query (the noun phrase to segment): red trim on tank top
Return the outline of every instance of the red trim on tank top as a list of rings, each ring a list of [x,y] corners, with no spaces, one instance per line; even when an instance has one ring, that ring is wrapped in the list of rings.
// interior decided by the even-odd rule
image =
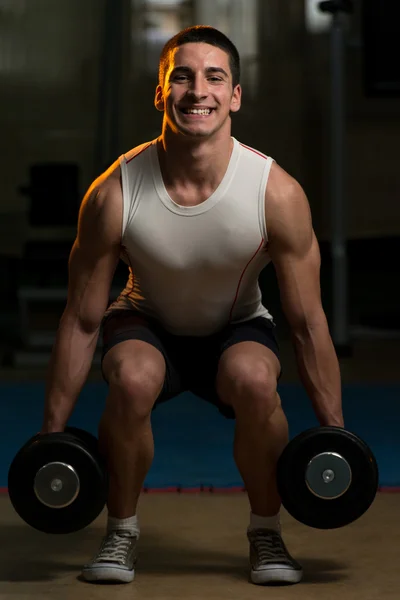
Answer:
[[[236,291],[235,299],[234,299],[230,312],[230,316],[229,318],[231,321],[232,317],[233,311],[238,298],[240,286],[245,273],[250,264],[254,259],[255,258],[262,247],[264,243],[264,239],[263,237],[258,248],[247,264],[243,270],[241,275],[239,279],[238,285]]]
[[[133,160],[136,158],[142,153],[149,148],[152,143],[153,142],[149,142],[145,147],[132,157],[128,160],[127,159],[126,164],[128,164]]]
[[[259,156],[260,156],[266,160],[268,160],[268,157],[252,148],[240,142],[239,144],[243,147],[256,154]]]

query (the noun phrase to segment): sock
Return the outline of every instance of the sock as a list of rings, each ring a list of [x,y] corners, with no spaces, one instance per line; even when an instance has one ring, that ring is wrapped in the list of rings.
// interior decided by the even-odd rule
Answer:
[[[280,512],[276,515],[269,517],[265,517],[256,515],[251,512],[250,515],[250,523],[248,529],[250,531],[256,529],[272,529],[280,533],[281,531],[280,516]]]
[[[107,532],[115,530],[122,530],[129,531],[133,535],[139,538],[140,531],[137,516],[135,515],[130,517],[121,519],[113,517],[108,516],[107,525]]]

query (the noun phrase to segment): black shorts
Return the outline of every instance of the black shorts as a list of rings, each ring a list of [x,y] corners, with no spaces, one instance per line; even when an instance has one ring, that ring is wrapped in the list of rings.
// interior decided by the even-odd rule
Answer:
[[[234,418],[234,413],[231,407],[221,402],[217,396],[215,383],[219,360],[224,350],[237,343],[247,341],[257,342],[267,347],[280,359],[278,343],[274,333],[275,325],[268,318],[258,317],[238,324],[230,324],[217,333],[203,337],[174,335],[168,332],[155,320],[131,310],[121,310],[110,313],[104,320],[102,325],[103,339],[102,359],[111,348],[120,342],[134,339],[147,342],[159,350],[165,359],[166,367],[166,375],[163,388],[157,400],[156,405],[172,398],[185,391],[189,391],[216,406],[225,417]]]

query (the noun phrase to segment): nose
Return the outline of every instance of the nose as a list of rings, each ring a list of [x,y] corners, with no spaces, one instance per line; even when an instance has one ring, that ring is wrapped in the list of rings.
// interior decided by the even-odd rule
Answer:
[[[199,76],[195,76],[192,80],[191,84],[188,90],[188,94],[192,96],[193,99],[199,100],[203,99],[208,96],[207,87],[207,83],[204,78],[205,77]]]

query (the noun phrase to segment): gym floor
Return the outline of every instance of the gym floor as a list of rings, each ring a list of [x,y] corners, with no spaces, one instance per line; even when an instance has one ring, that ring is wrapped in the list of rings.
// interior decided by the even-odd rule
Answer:
[[[284,512],[282,516],[284,536],[289,550],[303,564],[304,578],[300,584],[288,587],[262,588],[249,583],[247,561],[248,548],[245,533],[248,512],[245,494],[219,495],[143,495],[140,506],[141,534],[136,580],[132,583],[121,585],[99,585],[87,583],[80,579],[80,568],[96,550],[104,530],[105,518],[103,513],[88,529],[65,536],[51,536],[37,532],[21,523],[14,513],[6,497],[0,497],[0,595],[1,599],[28,598],[32,600],[48,597],[64,600],[72,598],[85,600],[109,598],[110,594],[119,599],[134,598],[161,600],[184,598],[196,600],[251,599],[264,598],[306,600],[336,600],[340,594],[343,600],[397,600],[399,596],[398,550],[400,546],[400,528],[398,522],[400,503],[398,494],[379,494],[370,510],[358,521],[342,529],[329,531],[314,530],[299,524]]]
[[[163,494],[142,494],[139,513],[142,530],[136,580],[131,584],[117,586],[88,584],[80,579],[80,569],[97,549],[105,527],[105,511],[88,529],[65,536],[52,536],[40,533],[25,525],[12,509],[7,495],[0,496],[0,599],[53,597],[61,600],[68,598],[103,599],[112,594],[118,598],[146,598],[165,600],[180,597],[194,599],[250,599],[263,598],[309,600],[323,597],[327,600],[336,599],[340,593],[344,600],[360,598],[364,600],[397,599],[399,594],[400,573],[398,568],[400,493],[379,493],[369,511],[355,523],[339,530],[323,531],[308,528],[295,521],[284,511],[282,516],[284,538],[291,553],[303,564],[304,576],[303,582],[292,587],[261,588],[248,583],[248,547],[245,533],[248,517],[247,497],[242,493],[210,494]],[[377,383],[398,382],[399,341],[369,341],[355,344],[353,357],[341,359],[343,382],[366,382]],[[283,343],[282,350],[285,369],[284,380],[290,382],[296,379],[296,370],[290,345]],[[2,381],[42,379],[44,374],[39,371],[17,372],[8,369],[0,374]],[[99,374],[94,370],[90,378],[97,379]]]

